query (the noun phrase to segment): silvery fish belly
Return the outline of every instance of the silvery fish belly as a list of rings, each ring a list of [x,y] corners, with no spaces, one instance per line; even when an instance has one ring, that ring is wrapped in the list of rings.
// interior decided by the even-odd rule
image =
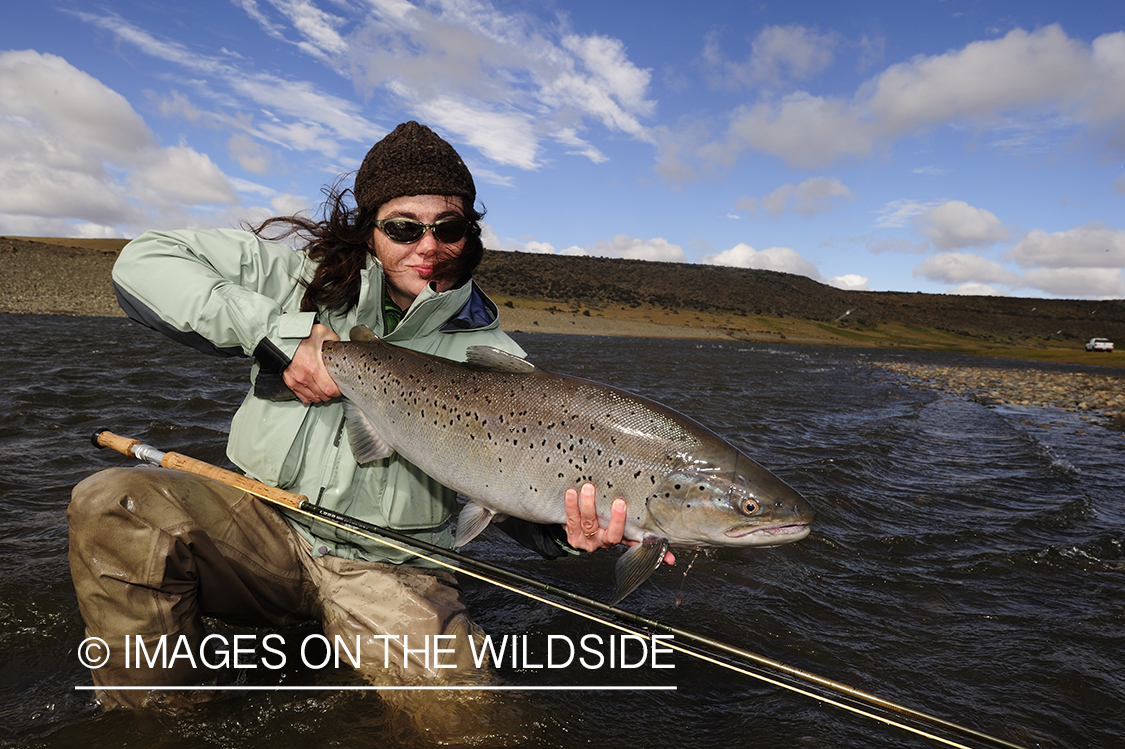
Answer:
[[[488,347],[472,347],[464,364],[385,344],[366,328],[355,328],[349,342],[324,343],[324,364],[347,400],[349,437],[357,460],[361,463],[398,453],[442,483],[470,498],[458,520],[456,546],[461,546],[480,533],[493,517],[509,515],[540,523],[565,523],[565,489],[591,481],[598,489],[598,511],[604,526],[614,497],[625,497],[629,509],[624,538],[639,541],[617,562],[615,604],[657,569],[668,547],[772,546],[806,537],[814,512],[796,491],[707,428],[660,404],[603,384],[545,371],[519,358]]]

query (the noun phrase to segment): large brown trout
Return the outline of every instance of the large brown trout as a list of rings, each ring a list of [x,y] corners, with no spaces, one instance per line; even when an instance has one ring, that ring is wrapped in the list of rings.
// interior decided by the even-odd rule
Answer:
[[[357,461],[364,463],[398,453],[437,480],[469,499],[458,519],[455,546],[467,544],[495,518],[509,515],[540,523],[565,523],[564,490],[591,481],[598,489],[597,510],[604,526],[615,497],[627,499],[626,539],[638,541],[617,562],[614,604],[636,588],[658,567],[669,547],[770,546],[800,540],[808,534],[813,512],[799,493],[706,427],[658,403],[603,384],[543,370],[524,360],[489,347],[472,347],[464,364],[386,344],[365,327],[352,329],[350,342],[326,342],[323,347],[324,364],[347,400],[349,438]]]

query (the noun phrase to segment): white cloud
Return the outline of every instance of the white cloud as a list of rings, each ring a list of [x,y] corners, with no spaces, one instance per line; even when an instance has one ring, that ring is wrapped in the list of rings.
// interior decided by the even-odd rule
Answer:
[[[909,61],[891,66],[859,92],[864,105],[880,122],[884,132],[898,134],[958,118],[985,121],[1013,109],[1074,106],[1091,94],[1089,83],[1098,78],[1091,48],[1081,41],[1069,38],[1059,25],[1051,25],[1033,32],[1015,29],[1000,39],[974,42],[959,50],[935,56],[917,56]]]
[[[539,168],[539,143],[534,131],[534,122],[531,118],[519,112],[479,112],[472,101],[457,100],[450,98],[434,98],[416,105],[417,115],[437,130],[453,134],[461,140],[475,147],[485,156],[498,164],[530,170]],[[390,84],[390,89],[406,95],[398,83]]]
[[[506,14],[485,1],[465,0],[461,2],[418,4],[374,2],[355,33],[348,37],[347,64],[356,71],[357,85],[367,93],[381,92],[392,96],[400,107],[453,133],[496,162],[525,170],[540,167],[544,140],[561,142],[569,152],[600,163],[607,157],[582,136],[588,121],[647,143],[655,140],[642,121],[655,112],[655,102],[648,97],[652,72],[632,64],[622,41],[602,35],[580,35],[568,31],[563,21],[551,27],[522,14]]]
[[[79,18],[110,33],[145,54],[181,67],[197,88],[197,97],[206,97],[217,107],[217,111],[203,114],[209,119],[298,151],[316,151],[334,159],[344,153],[354,151],[356,143],[369,145],[385,133],[385,129],[372,123],[362,115],[360,106],[345,99],[323,92],[307,81],[289,80],[242,67],[227,56],[210,56],[199,53],[178,42],[158,38],[118,17],[79,13]],[[161,109],[173,115],[184,108],[186,101],[182,94],[173,92]],[[244,2],[243,7],[258,7],[252,2]]]
[[[682,248],[661,238],[644,239],[621,234],[617,234],[610,240],[600,240],[594,244],[582,248],[588,255],[597,256],[646,260],[664,262],[687,262],[686,256]]]
[[[760,205],[776,217],[788,209],[807,216],[835,209],[841,202],[854,200],[854,194],[836,178],[816,177],[804,181],[798,184],[785,184],[760,201]],[[739,201],[738,206],[753,215],[759,202],[752,198]]]
[[[919,232],[929,238],[937,248],[945,250],[990,245],[1007,239],[1010,234],[1006,226],[993,214],[986,210],[970,206],[963,201],[947,201],[922,213],[915,220],[919,227]]]
[[[44,230],[65,236],[80,229],[61,227],[56,218],[66,218],[62,227],[89,225],[106,228],[142,223],[150,219],[152,208],[183,210],[183,206],[229,204],[237,201],[232,185],[208,157],[184,145],[161,148],[142,119],[123,97],[57,56],[30,51],[0,52],[0,210],[11,216],[9,222],[26,225],[26,217],[42,217]]]
[[[308,213],[313,207],[306,198],[288,193],[285,193],[272,197],[269,202],[273,215],[282,216],[288,216],[303,212]]]
[[[1008,294],[998,290],[987,284],[972,282],[967,282],[945,292],[952,295],[977,296],[1011,296]]]
[[[541,254],[555,254],[555,248],[551,243],[530,239],[519,240],[515,239],[501,239],[496,233],[492,226],[486,222],[482,222],[481,240],[486,248],[502,251],[511,251]]]
[[[1125,173],[1121,176],[1114,182],[1114,188],[1116,192],[1125,194]]]
[[[555,247],[550,243],[534,241],[529,241],[523,245],[522,251],[539,254],[555,254]]]
[[[855,274],[846,274],[828,279],[828,284],[837,288],[850,291],[871,291],[868,281],[869,278]]]
[[[619,234],[608,240],[600,240],[591,245],[581,247],[576,245],[568,247],[557,253],[562,256],[593,256],[644,260],[660,262],[687,262],[686,256],[682,248],[661,238],[644,239],[623,234]],[[500,249],[549,254],[555,253],[554,245],[536,240],[502,241],[496,238],[495,244],[489,244],[487,240],[496,236],[487,230],[482,233],[486,246]]]
[[[997,290],[996,285],[1017,289],[1031,289],[1050,296],[1073,298],[1120,298],[1125,295],[1125,231],[1089,224],[1053,234],[1037,229],[1023,237],[1003,258],[1026,270],[1021,274],[979,254],[960,252],[945,252],[928,257],[914,269],[914,276],[957,286],[947,293],[977,295],[998,295],[1008,293]],[[954,211],[954,219],[961,214],[963,206]],[[953,219],[949,225],[965,226]]]
[[[184,205],[236,204],[238,200],[233,187],[221,170],[205,155],[183,145],[145,151],[132,167],[128,180],[133,194],[144,203],[166,208]]]
[[[192,103],[188,97],[178,91],[172,90],[167,96],[159,97],[152,92],[146,92],[155,100],[157,108],[161,116],[170,119],[179,119],[194,123],[200,122],[203,115],[202,111]]]
[[[825,34],[797,25],[784,26],[769,26],[762,29],[751,43],[751,53],[744,62],[734,62],[726,60],[720,48],[717,33],[709,34],[703,52],[703,57],[713,81],[718,84],[751,86],[760,83],[779,85],[786,81],[808,79],[828,68],[833,60],[837,37],[833,34]]]
[[[1125,297],[1125,278],[1120,267],[1112,268],[1042,268],[1030,270],[1025,273],[1022,280],[1022,286],[1037,289],[1055,296],[1070,298],[1087,298],[1118,299]]]
[[[802,275],[819,281],[824,280],[814,264],[804,258],[796,251],[790,248],[774,247],[759,251],[744,243],[740,243],[734,247],[719,253],[702,258],[701,263],[716,265],[778,271]]]
[[[585,111],[601,120],[609,129],[616,129],[644,140],[649,139],[636,117],[652,115],[656,103],[646,98],[651,77],[650,71],[638,68],[630,62],[621,41],[602,36],[582,36],[570,33],[562,41],[562,46],[574,55],[575,66],[584,72],[559,75],[555,85],[546,88],[561,93],[564,103],[577,103],[580,111]]]
[[[929,257],[914,269],[914,277],[922,276],[934,281],[951,284],[972,282],[983,283],[1002,283],[1010,286],[1018,281],[1018,275],[1005,269],[998,263],[979,255],[968,253],[942,253]]]
[[[236,191],[241,194],[250,194],[262,196],[267,198],[273,196],[277,193],[273,188],[263,184],[239,178],[230,178],[230,182]]]
[[[312,57],[322,62],[330,62],[346,50],[347,44],[337,29],[345,25],[346,20],[338,16],[334,16],[319,9],[306,0],[269,0],[269,4],[282,16],[281,20],[289,22],[301,37],[295,41],[286,37],[284,24],[273,21],[255,0],[233,0],[234,4],[242,8],[271,37],[291,44]]]
[[[729,168],[746,149],[775,156],[791,166],[815,168],[843,159],[866,159],[902,136],[918,134],[943,125],[968,122],[976,129],[1008,126],[1007,115],[1020,113],[1023,136],[1042,137],[1043,132],[1087,127],[1092,133],[1104,130],[1111,148],[1125,153],[1125,129],[1120,125],[1125,109],[1125,32],[1101,35],[1090,44],[1069,37],[1057,24],[1029,32],[1018,28],[998,39],[974,42],[961,49],[933,56],[920,55],[892,66],[860,86],[852,97],[820,96],[797,90],[780,97],[765,96],[733,112],[725,137],[698,145],[693,154],[702,164]],[[675,157],[680,166],[686,163],[682,152]],[[666,138],[665,147],[676,141]]]
[[[778,157],[793,167],[816,168],[845,157],[861,159],[872,155],[881,135],[878,125],[857,115],[849,103],[840,99],[817,96],[804,92],[796,92],[783,97],[779,103],[765,101],[737,109],[733,114],[725,142],[704,151],[709,159],[726,166],[731,165],[739,153],[747,148]]]
[[[608,161],[608,157],[598,149],[582,138],[578,136],[577,131],[572,128],[563,127],[555,132],[553,138],[567,147],[567,153],[584,156],[594,163],[603,163]]]
[[[910,225],[916,217],[939,205],[937,202],[922,202],[906,199],[900,199],[889,203],[878,212],[878,217],[875,223],[876,227],[891,228],[903,227]]]
[[[1125,230],[1113,229],[1099,225],[1087,225],[1060,232],[1048,233],[1042,230],[1032,230],[1012,248],[1006,256],[1025,268],[1115,268],[1119,270],[1125,266]]]
[[[272,154],[269,149],[265,147],[244,133],[234,133],[228,142],[228,150],[232,156],[244,170],[257,174],[266,174],[270,172],[272,163]]]

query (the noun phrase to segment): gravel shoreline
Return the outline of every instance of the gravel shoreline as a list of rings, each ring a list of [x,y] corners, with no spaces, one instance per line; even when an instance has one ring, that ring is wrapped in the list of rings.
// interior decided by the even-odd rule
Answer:
[[[1119,430],[1125,428],[1125,378],[1085,373],[1053,372],[1035,369],[1001,369],[988,367],[924,365],[901,363],[880,363],[873,366],[904,377],[910,387],[935,390],[989,405],[1011,405],[1046,409],[1053,408],[1068,412],[1085,414]]]

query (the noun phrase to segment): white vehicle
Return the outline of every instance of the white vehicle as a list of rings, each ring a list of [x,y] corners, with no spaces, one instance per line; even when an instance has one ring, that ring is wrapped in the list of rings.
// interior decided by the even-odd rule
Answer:
[[[1093,338],[1085,344],[1086,351],[1099,351],[1112,352],[1114,347],[1113,343],[1107,339],[1103,338]]]

